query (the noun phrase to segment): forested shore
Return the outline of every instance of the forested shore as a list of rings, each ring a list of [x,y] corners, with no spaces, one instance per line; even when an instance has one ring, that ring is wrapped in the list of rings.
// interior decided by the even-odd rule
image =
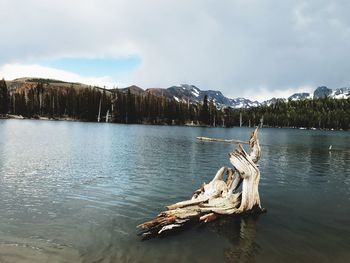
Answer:
[[[228,107],[218,108],[209,98],[205,96],[202,103],[195,103],[179,101],[161,96],[156,96],[149,93],[145,94],[134,94],[130,90],[110,89],[102,89],[98,87],[93,87],[77,89],[72,86],[56,87],[40,82],[25,89],[8,90],[5,80],[0,80],[0,113],[1,117],[22,116],[26,118],[63,119],[80,121],[107,122],[134,124],[158,124],[224,127],[243,126],[286,127],[299,127],[325,129],[349,130],[350,118],[350,99],[338,99],[326,98],[283,101],[278,99],[274,104],[244,109],[233,109]]]
[[[242,114],[242,122],[244,126],[253,126],[262,125],[266,127],[286,127],[297,128],[301,127],[323,129],[350,130],[350,98],[346,99],[336,99],[327,97],[315,99],[291,100],[285,101],[279,100],[274,104],[246,109],[238,111],[234,111],[232,118],[234,119],[233,123],[234,127],[239,125],[240,114]]]
[[[145,95],[133,94],[130,89],[126,90],[112,89],[114,90],[103,89],[96,87],[77,89],[73,87],[66,87],[54,88],[42,83],[37,83],[35,86],[25,89],[10,91],[7,88],[6,83],[3,79],[0,83],[0,114],[20,115],[26,118],[39,118],[43,117],[51,119],[67,119],[85,121],[93,121],[110,122],[132,124],[161,124],[186,125],[219,126],[230,127],[234,124],[232,118],[233,112],[229,109],[217,109],[212,102],[205,97],[202,104],[197,104],[181,102],[161,96],[156,96],[149,93]]]

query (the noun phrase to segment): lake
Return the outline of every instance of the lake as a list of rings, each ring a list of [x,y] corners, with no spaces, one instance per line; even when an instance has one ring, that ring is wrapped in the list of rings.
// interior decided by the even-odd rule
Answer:
[[[350,132],[283,129],[262,129],[259,136],[262,149],[262,157],[260,161],[261,179],[259,189],[262,205],[268,212],[257,217],[227,217],[206,225],[194,227],[175,235],[143,241],[137,235],[136,225],[153,218],[169,204],[190,198],[193,191],[204,182],[209,182],[221,166],[230,166],[227,154],[234,149],[232,144],[196,141],[196,136],[248,140],[252,128],[202,128],[167,126],[130,125],[30,120],[0,120],[0,262],[263,262],[350,262]],[[328,146],[333,144],[333,150],[329,153]]]

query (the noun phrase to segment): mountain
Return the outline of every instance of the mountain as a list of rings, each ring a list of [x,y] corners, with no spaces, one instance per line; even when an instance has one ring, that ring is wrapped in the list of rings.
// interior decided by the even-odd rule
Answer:
[[[288,97],[288,100],[292,100],[294,101],[307,99],[311,99],[315,98],[315,99],[328,97],[336,99],[345,99],[350,98],[350,87],[346,87],[340,88],[333,90],[325,86],[321,86],[317,88],[316,88],[312,96],[311,94],[306,92],[300,93],[295,93],[292,95]],[[262,102],[261,105],[269,105],[277,103],[279,101],[285,101],[286,103],[287,99],[281,98],[272,98],[272,99]]]
[[[325,86],[319,86],[321,87],[317,87],[313,93],[313,97],[310,93],[296,93],[289,97],[288,99],[295,100],[309,99],[316,98],[314,99],[328,97],[336,99],[346,99],[350,97],[350,87],[346,87],[340,88],[334,90],[329,88]]]
[[[294,100],[292,101],[316,98],[322,98],[327,96],[338,99],[343,98],[350,98],[350,88],[346,87],[334,90],[328,88],[324,86],[319,87],[314,91],[313,95],[309,93],[305,92],[300,93],[296,93],[288,97],[288,99],[284,98],[273,98],[262,102],[254,101],[244,98],[240,97],[236,98],[230,98],[223,95],[220,91],[210,90],[201,90],[197,87],[193,85],[183,84],[178,86],[172,86],[166,89],[158,88],[148,89],[145,91],[154,95],[159,96],[163,96],[174,99],[178,101],[197,103],[202,102],[205,95],[207,95],[209,100],[212,100],[215,106],[219,108],[224,107],[230,107],[235,109],[257,107],[263,105],[269,105],[274,104],[278,102],[285,102],[288,100]]]
[[[67,88],[72,87],[76,90],[82,90],[86,88],[91,88],[93,87],[88,85],[84,84],[75,82],[69,82],[58,80],[52,79],[34,78],[24,77],[8,81],[6,81],[7,86],[10,92],[13,91],[21,91],[30,89],[36,86],[37,84],[42,83],[45,87],[49,89],[62,88]],[[94,87],[95,88],[103,90],[102,88],[98,87]]]
[[[211,90],[201,90],[193,85],[184,84],[177,86],[172,86],[166,89],[155,88],[151,89],[147,89],[146,91],[154,95],[160,96],[164,96],[175,99],[177,101],[190,102],[194,103],[198,103],[202,102],[205,96],[207,96],[209,101],[212,100],[215,106],[219,108],[224,106],[228,107],[237,108],[244,108],[255,107],[260,105],[260,103],[256,101],[252,101],[248,99],[242,98],[236,98],[232,99],[225,96],[219,91]]]
[[[332,89],[330,89],[325,86],[321,86],[317,88],[314,92],[313,97],[316,98],[323,98],[328,96],[332,94]]]
[[[246,108],[257,107],[261,105],[262,104],[257,101],[253,101],[248,99],[242,98],[234,98],[236,99],[231,99],[232,103],[230,107],[235,108]]]
[[[142,95],[146,93],[145,90],[144,90],[141,88],[135,85],[130,86],[125,88],[118,89],[123,92],[128,92],[129,89],[130,91],[130,93],[138,95]]]
[[[278,102],[286,102],[287,100],[283,98],[277,98],[273,97],[273,98],[262,102],[261,105],[265,106],[269,106],[277,103]]]
[[[289,97],[287,98],[290,100],[299,100],[311,98],[310,95],[310,93],[309,93],[303,92],[305,93],[295,93]]]
[[[342,88],[336,89],[336,90],[332,92],[331,97],[338,99],[345,99],[350,97],[350,87],[344,87]]]

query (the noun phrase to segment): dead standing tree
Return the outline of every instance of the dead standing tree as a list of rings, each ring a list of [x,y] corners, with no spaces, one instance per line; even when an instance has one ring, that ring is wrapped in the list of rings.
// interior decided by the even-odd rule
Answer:
[[[259,213],[266,211],[261,206],[258,188],[260,177],[260,173],[257,163],[260,159],[261,153],[258,136],[258,128],[253,131],[248,143],[250,147],[250,153],[246,152],[240,143],[234,152],[229,153],[230,161],[234,168],[227,168],[223,167],[219,169],[215,176],[209,184],[204,184],[195,192],[190,200],[183,201],[167,206],[167,211],[162,212],[154,219],[138,226],[141,231],[141,235],[145,238],[163,234],[182,227],[192,222],[207,222],[212,221],[223,215],[235,215],[252,212]],[[221,141],[215,139],[205,138],[205,140],[214,141]],[[237,142],[234,140],[220,140],[226,142]],[[199,138],[203,140],[204,136]],[[226,178],[223,177],[226,173]]]

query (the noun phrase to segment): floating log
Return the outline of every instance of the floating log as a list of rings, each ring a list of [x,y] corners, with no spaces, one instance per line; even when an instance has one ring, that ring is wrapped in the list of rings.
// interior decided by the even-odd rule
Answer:
[[[239,144],[249,144],[249,142],[235,139],[221,139],[217,138],[201,137],[195,137],[199,140],[203,141],[220,142],[230,143]]]
[[[191,199],[183,201],[167,206],[167,211],[162,212],[154,219],[137,226],[141,231],[140,234],[145,238],[153,237],[179,229],[191,223],[210,222],[224,215],[237,215],[245,213],[254,212],[260,213],[265,211],[261,206],[258,188],[260,177],[260,172],[257,163],[261,156],[261,151],[258,136],[258,127],[251,135],[249,142],[245,142],[251,147],[249,155],[244,149],[242,145],[242,140],[234,152],[229,153],[230,161],[234,168],[221,167],[216,174],[210,183],[204,184],[197,190],[193,194]],[[216,141],[221,139],[214,139],[203,137],[196,138],[204,138],[209,141]],[[223,140],[233,142],[239,140]]]

